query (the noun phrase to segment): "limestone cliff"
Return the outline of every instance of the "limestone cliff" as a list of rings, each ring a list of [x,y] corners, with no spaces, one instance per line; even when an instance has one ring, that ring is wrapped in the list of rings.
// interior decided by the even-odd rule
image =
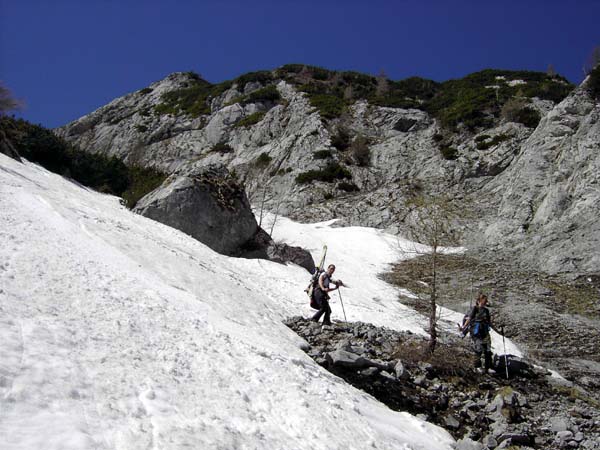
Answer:
[[[205,89],[205,85],[191,74],[175,73],[147,88],[120,98],[55,132],[87,151],[119,156],[129,164],[158,167],[168,172],[221,163],[237,174],[253,204],[304,221],[340,218],[340,224],[374,226],[402,234],[407,199],[422,192],[448,194],[476,213],[479,226],[467,235],[467,247],[476,243],[520,250],[516,254],[523,263],[551,272],[589,273],[597,271],[599,228],[595,219],[599,201],[598,182],[599,108],[581,87],[559,104],[533,97],[528,106],[543,118],[535,129],[498,116],[484,128],[458,126],[450,132],[436,117],[419,107],[419,99],[413,101],[416,107],[380,107],[362,98],[352,102],[342,115],[328,117],[311,103],[310,97],[288,78],[273,76],[244,83],[242,78],[213,90],[199,110],[185,109],[178,93]],[[497,77],[497,84],[527,87],[523,81]],[[175,107],[164,99],[170,95],[182,103]]]

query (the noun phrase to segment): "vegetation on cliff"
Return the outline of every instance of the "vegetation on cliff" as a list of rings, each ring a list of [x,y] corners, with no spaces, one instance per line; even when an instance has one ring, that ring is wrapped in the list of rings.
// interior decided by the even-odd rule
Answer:
[[[128,207],[132,208],[140,198],[156,188],[165,178],[164,174],[154,169],[128,166],[116,157],[109,157],[99,154],[93,154],[82,151],[57,136],[49,130],[21,119],[16,119],[9,117],[1,117],[0,122],[0,128],[11,142],[21,157],[38,164],[55,173],[61,174],[95,190],[123,197]]]
[[[154,108],[158,114],[185,114],[196,116],[210,113],[210,101],[235,85],[242,93],[249,82],[262,86],[233,100],[242,104],[264,102],[278,103],[282,99],[274,84],[277,80],[285,80],[307,95],[312,106],[316,108],[324,119],[329,120],[341,117],[354,102],[364,99],[373,105],[400,108],[417,108],[428,112],[439,120],[444,127],[452,129],[462,126],[472,130],[490,126],[501,116],[503,108],[508,101],[519,99],[527,103],[532,97],[559,102],[567,96],[574,86],[561,76],[539,72],[499,70],[488,69],[468,75],[460,79],[450,80],[441,83],[418,77],[412,77],[397,81],[389,80],[384,73],[374,76],[352,71],[334,71],[319,67],[299,64],[287,64],[273,71],[261,71],[245,74],[235,79],[213,85],[196,74],[190,73],[188,86],[163,94],[161,103]],[[527,126],[536,126],[535,109],[523,106],[515,117]]]

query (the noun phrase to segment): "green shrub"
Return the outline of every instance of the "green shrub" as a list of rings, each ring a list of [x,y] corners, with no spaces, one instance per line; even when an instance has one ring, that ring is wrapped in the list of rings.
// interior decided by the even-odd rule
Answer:
[[[318,150],[320,151],[313,152],[313,158],[318,160],[319,159],[324,159],[331,158],[332,156],[332,154],[330,150]]]
[[[440,153],[441,151],[443,157],[448,160],[453,160],[457,159],[458,155],[458,152],[456,148],[449,146],[445,145],[445,146],[440,147]]]
[[[227,143],[223,141],[213,145],[213,146],[210,150],[210,152],[217,152],[222,154],[226,153],[230,153],[234,151],[234,149]]]
[[[476,143],[476,148],[480,150],[485,150],[489,148],[493,147],[505,141],[511,137],[505,134],[495,135],[492,139],[489,135],[480,135],[475,139]]]
[[[443,134],[437,133],[433,135],[433,138],[434,142],[441,142],[444,138]]]
[[[269,71],[255,71],[257,72],[252,72],[244,74],[234,80],[235,83],[237,83],[239,89],[243,89],[247,83],[251,83],[251,82],[263,84],[270,83],[273,79],[273,74]]]
[[[280,94],[275,85],[270,85],[266,87],[256,90],[245,96],[244,96],[240,102],[243,105],[254,103],[263,102],[270,102],[274,103],[279,102],[281,98]]]
[[[458,83],[446,85],[446,91],[444,91],[427,103],[426,108],[431,114],[438,118],[443,126],[450,129],[454,129],[460,124],[464,124],[467,128],[472,129],[488,126],[493,115],[496,98],[493,90],[478,86],[467,88],[463,87]]]
[[[521,98],[513,98],[506,102],[502,109],[502,117],[508,121],[522,124],[530,128],[535,128],[541,119],[539,112],[528,105],[528,101]]]
[[[593,99],[600,100],[600,65],[597,65],[590,73],[590,77],[587,84],[587,90]]]
[[[155,111],[160,114],[171,114],[176,115],[181,113],[190,115],[196,117],[205,114],[210,114],[210,106],[208,102],[212,86],[209,82],[200,79],[195,81],[192,86],[171,91],[162,94],[161,98],[162,102],[155,107]]]
[[[149,128],[145,125],[141,124],[136,124],[135,127],[136,130],[141,133],[145,133],[148,129]]]
[[[312,106],[318,109],[320,114],[322,118],[328,119],[332,119],[340,117],[345,110],[345,103],[342,99],[338,97],[333,95],[323,94],[318,94],[310,97],[310,102]]]
[[[401,108],[422,108],[424,103],[435,95],[439,90],[439,83],[418,77],[412,77],[407,79],[398,81],[388,81],[388,87],[386,91],[377,95],[374,90],[368,99],[371,104],[381,106]]]
[[[261,121],[264,117],[266,113],[264,112],[260,112],[260,111],[249,115],[239,121],[235,124],[235,127],[248,127],[253,125]]]
[[[265,167],[269,165],[272,160],[272,157],[265,152],[264,152],[263,153],[262,152],[256,160],[254,164],[258,167]]]
[[[128,208],[132,209],[142,197],[154,190],[161,185],[166,178],[165,174],[155,169],[138,167],[130,167],[128,177],[128,188],[121,195],[125,202]]]
[[[349,133],[347,129],[340,127],[335,135],[331,136],[331,145],[337,149],[337,150],[342,152],[347,150],[350,146],[351,142]]]
[[[518,111],[516,116],[515,121],[524,125],[529,128],[533,128],[537,127],[541,119],[540,113],[536,110],[530,107],[525,107]]]
[[[351,179],[352,177],[351,173],[345,168],[336,163],[332,163],[322,170],[312,170],[299,174],[296,178],[296,182],[299,184],[306,184],[315,181],[321,181],[329,183],[335,182],[336,180],[347,179]]]
[[[377,83],[377,79],[373,76],[353,71],[347,71],[341,73],[341,77],[343,81],[347,84],[352,85],[364,86],[365,87],[370,86],[375,87]]]
[[[287,64],[277,69],[276,72],[277,76],[288,74],[294,74],[299,73],[303,70],[305,66],[302,64]]]
[[[330,200],[334,198],[334,194],[331,192],[325,192],[323,196],[324,199],[326,200]]]
[[[138,91],[141,95],[145,95],[152,92],[154,90],[151,88],[147,87]]]
[[[195,117],[202,115],[206,115],[211,113],[210,104],[211,99],[220,95],[232,85],[232,81],[227,81],[214,85],[200,78],[196,73],[191,76],[191,86],[167,92],[161,95],[161,103],[155,106],[155,112],[159,114],[171,114],[175,115],[182,114],[186,114]]]
[[[357,185],[353,183],[342,181],[344,182],[340,182],[337,186],[338,189],[347,192],[354,192],[359,191],[359,189]]]
[[[541,72],[494,70],[489,69],[471,74],[461,79],[446,81],[439,86],[439,91],[421,107],[440,120],[444,127],[452,129],[463,123],[470,130],[491,125],[494,119],[499,117],[504,105],[516,96],[533,97],[548,99],[557,102],[565,98],[574,86],[561,77],[551,77]],[[510,86],[507,81],[519,79],[525,81],[525,84]],[[504,76],[505,80],[499,80],[495,78]],[[497,89],[487,88],[496,85]]]
[[[335,72],[329,70],[321,67],[315,66],[307,66],[308,69],[313,79],[323,81],[329,79]]]

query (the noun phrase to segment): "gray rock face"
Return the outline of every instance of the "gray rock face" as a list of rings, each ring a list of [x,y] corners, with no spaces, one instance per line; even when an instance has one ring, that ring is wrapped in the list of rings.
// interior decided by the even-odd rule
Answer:
[[[600,105],[593,101],[581,86],[547,114],[531,136],[524,142],[521,152],[509,169],[490,184],[489,188],[502,189],[503,193],[496,220],[486,228],[485,235],[488,241],[500,244],[504,247],[512,246],[521,260],[550,274],[566,272],[588,273],[597,271],[600,260],[600,224],[597,212],[600,206]]]
[[[255,235],[248,241],[244,245],[241,251],[240,256],[248,258],[257,258],[268,259],[275,262],[282,263],[292,262],[304,268],[311,274],[315,267],[315,264],[311,254],[303,248],[295,246],[290,246],[282,242],[275,242],[268,233],[261,228],[259,228]]]
[[[356,368],[358,369],[372,366],[369,360],[353,353],[343,350],[336,350],[327,354],[327,358],[330,363],[334,365],[345,367]]]
[[[61,136],[90,152],[117,156],[129,163],[155,167],[171,172],[193,165],[223,164],[240,175],[251,202],[257,203],[264,193],[266,208],[303,222],[339,218],[341,225],[373,226],[403,235],[408,208],[407,199],[417,192],[446,193],[458,199],[473,199],[479,232],[468,235],[465,245],[471,248],[479,244],[507,250],[524,265],[552,273],[595,273],[600,261],[599,243],[600,225],[595,213],[600,205],[600,155],[596,150],[600,144],[600,107],[580,88],[558,105],[534,99],[533,105],[544,117],[535,131],[516,123],[504,122],[477,135],[464,131],[452,135],[446,143],[456,150],[456,159],[445,159],[440,150],[439,138],[444,132],[432,117],[420,110],[377,107],[360,100],[351,106],[345,116],[325,123],[303,93],[284,81],[275,82],[283,101],[278,105],[257,102],[253,104],[230,103],[243,94],[265,87],[258,83],[235,85],[211,101],[211,113],[195,118],[183,115],[157,114],[155,109],[164,93],[189,86],[192,81],[187,74],[175,73],[141,91],[127,95],[56,131]],[[345,192],[340,182],[297,184],[296,177],[304,172],[322,169],[331,163],[342,163],[350,172],[357,192]],[[332,146],[332,139],[341,127],[350,130],[352,136],[361,135],[369,140],[368,165],[358,166],[349,151],[339,151]],[[259,122],[251,126],[237,126],[241,120],[256,112],[266,113]],[[211,151],[216,143],[227,143],[233,151],[222,153]],[[328,151],[331,157],[316,160],[313,154],[319,151]]]
[[[173,174],[157,189],[140,200],[134,210],[138,213],[185,232],[221,254],[237,254],[241,246],[257,232],[258,226],[244,192],[224,167],[220,166],[202,167]]]

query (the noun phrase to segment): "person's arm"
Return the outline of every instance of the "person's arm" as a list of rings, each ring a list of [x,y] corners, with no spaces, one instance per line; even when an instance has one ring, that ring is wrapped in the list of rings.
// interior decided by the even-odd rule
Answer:
[[[462,328],[463,331],[467,329],[474,318],[476,314],[476,308],[474,307],[470,310],[469,316],[466,320]]]
[[[328,290],[328,289],[324,287],[323,283],[324,275],[325,277],[325,272],[319,276],[319,278],[318,283],[319,287],[323,292],[327,292]]]
[[[471,317],[467,318],[464,324],[464,325],[460,328],[462,332],[463,331],[467,330],[471,321]]]

